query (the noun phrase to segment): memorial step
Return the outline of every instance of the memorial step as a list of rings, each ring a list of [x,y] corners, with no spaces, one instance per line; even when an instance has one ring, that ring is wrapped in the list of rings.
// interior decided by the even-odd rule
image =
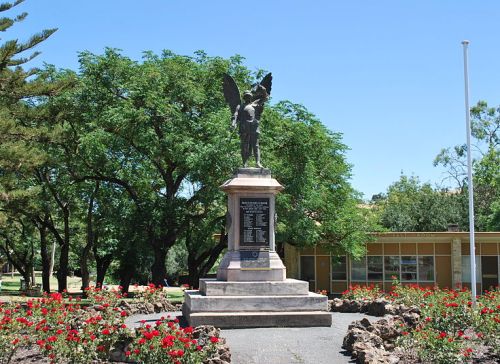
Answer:
[[[248,282],[222,281],[214,279],[200,279],[200,291],[203,295],[210,296],[294,296],[301,295],[308,296],[309,292],[309,286],[308,282],[294,279],[287,279],[284,281],[252,281]]]
[[[199,290],[194,291],[185,291],[185,301],[184,306],[191,312],[256,312],[271,311],[275,312],[284,311],[328,311],[328,299],[326,296],[310,292],[306,295],[282,296],[269,295],[265,296],[260,295],[232,296],[205,296]]]
[[[298,311],[294,312],[214,312],[192,313],[185,316],[190,326],[211,325],[220,328],[234,328],[291,327],[329,327],[332,323],[332,316],[330,312],[320,311]]]

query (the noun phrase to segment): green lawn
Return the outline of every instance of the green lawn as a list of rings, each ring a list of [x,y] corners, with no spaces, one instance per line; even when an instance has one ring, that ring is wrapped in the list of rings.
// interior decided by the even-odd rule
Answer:
[[[25,298],[20,290],[20,276],[15,274],[13,278],[11,275],[3,275],[2,280],[2,284],[0,293],[0,297],[9,297],[9,301],[24,301],[28,299],[26,296]],[[184,298],[184,291],[179,287],[169,287],[164,289],[168,298],[173,302],[183,302]],[[81,293],[81,278],[77,277],[68,277],[68,292],[71,294],[76,294]],[[57,291],[57,279],[52,276],[50,282],[52,291]],[[41,285],[41,276],[36,275],[36,283]],[[117,289],[117,285],[109,285],[109,289]],[[130,288],[131,292],[136,291],[135,287],[131,286]],[[82,300],[83,305],[84,304],[89,302],[85,300]],[[137,289],[139,290],[144,289],[140,285]]]

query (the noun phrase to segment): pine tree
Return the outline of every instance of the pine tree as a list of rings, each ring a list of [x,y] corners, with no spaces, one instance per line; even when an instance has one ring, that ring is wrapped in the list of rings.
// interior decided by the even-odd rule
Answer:
[[[0,46],[0,255],[6,255],[24,276],[28,287],[32,286],[30,271],[33,266],[33,242],[39,239],[41,244],[46,227],[36,222],[43,214],[39,197],[44,189],[36,182],[36,171],[47,162],[44,144],[51,138],[50,129],[42,124],[46,116],[43,99],[56,93],[64,87],[65,82],[51,82],[49,72],[43,72],[35,68],[24,69],[25,64],[41,53],[32,49],[52,35],[57,29],[46,29],[34,35],[24,42],[14,39],[4,41]],[[12,17],[0,17],[0,34],[12,30],[13,25],[22,21],[27,17],[27,13],[23,12]],[[0,3],[0,16],[25,1],[24,0]],[[26,246],[26,241],[30,241],[30,246]],[[21,231],[18,226],[24,226]]]

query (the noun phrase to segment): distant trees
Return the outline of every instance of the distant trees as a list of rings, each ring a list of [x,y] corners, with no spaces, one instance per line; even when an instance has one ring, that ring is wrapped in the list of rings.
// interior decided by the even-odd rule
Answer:
[[[447,181],[451,183],[451,188],[438,188],[422,182],[416,177],[401,176],[400,180],[389,186],[387,192],[373,196],[371,202],[376,217],[382,226],[392,231],[446,231],[448,223],[458,223],[461,229],[467,230],[469,226],[468,215],[467,153],[467,145],[459,145],[452,148],[444,148],[434,160],[434,166],[441,165],[447,169]],[[472,149],[475,156],[473,163],[475,218],[476,229],[480,231],[498,231],[500,227],[500,108],[489,108],[486,102],[481,101],[471,109],[471,122],[473,141]]]
[[[475,222],[477,229],[484,231],[500,230],[500,107],[494,108],[489,107],[485,101],[480,101],[471,110],[471,125],[473,141],[472,149],[475,156],[473,162]],[[452,148],[443,149],[435,159],[434,164],[443,166],[447,169],[449,178],[461,193],[466,194],[468,189],[466,156],[467,150],[467,145],[459,145]]]
[[[467,217],[466,213],[467,209],[466,200],[463,195],[457,191],[442,190],[434,188],[428,183],[421,183],[417,177],[410,177],[402,175],[398,181],[389,186],[386,194],[378,195],[376,199],[372,201],[375,213],[378,217],[381,225],[385,228],[391,231],[446,231],[449,223],[458,224],[461,226],[466,222]]]

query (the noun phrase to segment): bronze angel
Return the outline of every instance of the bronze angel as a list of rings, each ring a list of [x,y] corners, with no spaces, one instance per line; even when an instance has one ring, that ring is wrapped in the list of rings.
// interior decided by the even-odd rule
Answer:
[[[255,158],[256,164],[259,168],[263,168],[260,157],[259,137],[260,131],[259,125],[265,102],[269,99],[272,85],[272,76],[269,72],[261,82],[253,86],[251,90],[248,90],[243,93],[243,102],[240,97],[240,92],[236,83],[230,75],[224,74],[223,89],[225,98],[231,110],[232,115],[231,124],[233,128],[238,127],[240,138],[241,154],[244,167],[247,167],[249,157],[253,154]]]

